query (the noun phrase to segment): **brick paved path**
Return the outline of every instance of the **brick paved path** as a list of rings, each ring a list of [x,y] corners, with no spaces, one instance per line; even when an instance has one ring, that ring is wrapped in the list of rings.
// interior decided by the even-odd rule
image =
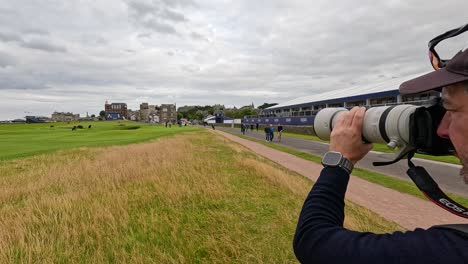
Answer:
[[[468,224],[468,220],[456,216],[440,208],[431,202],[378,185],[361,179],[356,177],[351,177],[346,195],[346,199],[365,207],[387,219],[395,222],[401,226],[409,230],[415,229],[416,227],[427,228],[434,225],[446,224],[463,223]],[[299,158],[293,155],[270,148],[258,143],[238,137],[222,131],[216,130],[215,132],[250,149],[254,152],[279,164],[289,169],[316,181],[322,168],[320,164]]]

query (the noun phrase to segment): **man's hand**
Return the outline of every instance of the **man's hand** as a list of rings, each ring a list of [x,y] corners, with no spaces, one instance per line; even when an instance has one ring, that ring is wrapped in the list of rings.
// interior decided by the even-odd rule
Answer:
[[[330,141],[330,151],[340,152],[343,156],[355,164],[365,156],[372,148],[372,144],[364,144],[362,140],[362,128],[364,116],[366,109],[365,107],[354,107],[348,112],[343,113],[333,128]]]

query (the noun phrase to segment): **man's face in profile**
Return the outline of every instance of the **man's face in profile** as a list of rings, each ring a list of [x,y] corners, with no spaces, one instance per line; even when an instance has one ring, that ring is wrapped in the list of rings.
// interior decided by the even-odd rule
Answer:
[[[460,160],[462,164],[462,168],[459,174],[464,178],[464,182],[468,184],[468,92],[466,87],[468,87],[468,82],[460,83],[443,88],[442,93],[443,106],[447,111],[437,131],[438,135],[444,138],[449,138],[455,147],[456,155]]]

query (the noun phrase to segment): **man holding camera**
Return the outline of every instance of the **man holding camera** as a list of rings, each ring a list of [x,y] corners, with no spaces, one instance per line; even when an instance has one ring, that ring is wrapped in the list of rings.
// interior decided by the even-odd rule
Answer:
[[[362,143],[362,129],[365,111],[365,107],[356,107],[342,115],[331,133],[329,152],[325,154],[322,162],[325,167],[305,201],[300,215],[294,240],[294,250],[297,257],[302,263],[408,263],[468,263],[468,233],[464,232],[464,227],[455,229],[441,226],[405,232],[396,232],[392,234],[377,234],[351,231],[344,228],[344,198],[352,167],[371,150],[373,145]],[[461,174],[468,185],[468,49],[461,50],[450,60],[441,60],[433,48],[441,40],[455,36],[468,30],[468,24],[460,28],[450,31],[429,42],[431,63],[436,71],[403,83],[400,87],[401,94],[416,93],[431,90],[441,90],[443,106],[446,112],[437,129],[438,135],[451,141],[462,164]]]

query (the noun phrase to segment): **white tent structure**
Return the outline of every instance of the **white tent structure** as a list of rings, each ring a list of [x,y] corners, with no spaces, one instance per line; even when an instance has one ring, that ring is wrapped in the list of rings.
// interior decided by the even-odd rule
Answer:
[[[206,123],[211,124],[215,124],[216,122],[216,117],[214,116],[209,116],[203,120]],[[232,124],[234,121],[235,120],[229,117],[224,116],[223,119],[223,123],[226,124]]]

